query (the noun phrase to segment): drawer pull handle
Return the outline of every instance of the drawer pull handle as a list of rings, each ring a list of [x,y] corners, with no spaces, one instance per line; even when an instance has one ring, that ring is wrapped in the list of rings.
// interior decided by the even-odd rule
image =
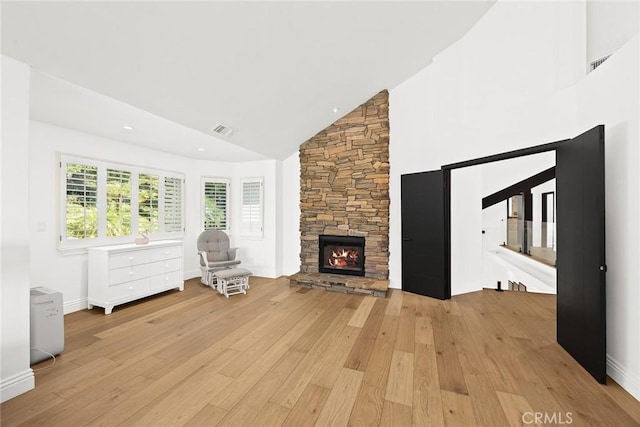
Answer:
[[[131,261],[135,259],[133,258],[135,257],[131,256],[127,258]]]
[[[133,271],[130,271],[128,274],[131,276],[135,274]]]

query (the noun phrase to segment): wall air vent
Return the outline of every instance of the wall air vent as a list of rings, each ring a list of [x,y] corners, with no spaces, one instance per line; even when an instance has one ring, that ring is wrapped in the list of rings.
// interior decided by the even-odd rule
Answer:
[[[609,54],[604,56],[590,62],[589,64],[589,68],[588,72],[590,72],[594,70],[608,59],[612,54],[612,53]]]
[[[216,134],[226,137],[228,137],[232,135],[235,131],[234,129],[225,125],[221,124],[217,124],[212,130],[213,133]]]

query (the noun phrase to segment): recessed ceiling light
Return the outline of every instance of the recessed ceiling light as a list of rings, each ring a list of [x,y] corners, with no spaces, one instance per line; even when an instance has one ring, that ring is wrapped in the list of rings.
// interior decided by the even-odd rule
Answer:
[[[332,111],[334,112],[332,113],[337,113],[339,112],[339,108],[338,107],[334,107]]]
[[[206,151],[205,150],[205,149],[201,147],[200,147],[196,149],[199,151],[202,152]]]
[[[124,128],[123,129],[130,131],[135,129],[132,126],[126,125],[122,127]]]

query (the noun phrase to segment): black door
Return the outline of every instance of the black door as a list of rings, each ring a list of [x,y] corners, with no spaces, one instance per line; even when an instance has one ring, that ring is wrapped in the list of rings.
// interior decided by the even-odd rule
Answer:
[[[445,172],[441,170],[403,175],[401,177],[402,257],[402,290],[440,299],[450,298],[450,289],[447,285],[448,266],[445,261]]]
[[[600,383],[606,383],[605,278],[605,248],[604,149],[604,126],[598,126],[556,148],[557,272],[557,342]]]

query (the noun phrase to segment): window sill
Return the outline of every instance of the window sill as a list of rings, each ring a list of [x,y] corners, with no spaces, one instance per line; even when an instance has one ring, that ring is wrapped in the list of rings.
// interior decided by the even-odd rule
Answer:
[[[58,248],[58,250],[62,256],[69,256],[86,255],[88,251],[88,247],[83,247],[79,248]]]

